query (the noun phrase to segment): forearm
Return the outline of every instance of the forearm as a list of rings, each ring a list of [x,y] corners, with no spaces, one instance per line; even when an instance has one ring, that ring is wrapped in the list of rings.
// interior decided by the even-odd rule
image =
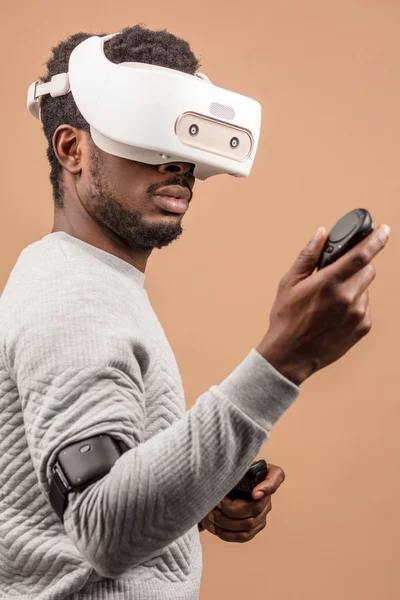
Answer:
[[[268,437],[272,425],[299,394],[299,390],[276,373],[254,352],[219,386],[214,386],[200,398],[181,420],[154,437],[123,454],[106,477],[82,492],[70,494],[70,503],[65,516],[65,529],[85,557],[103,576],[116,577],[134,565],[142,562],[198,524],[207,513],[224,497],[243,475]]]

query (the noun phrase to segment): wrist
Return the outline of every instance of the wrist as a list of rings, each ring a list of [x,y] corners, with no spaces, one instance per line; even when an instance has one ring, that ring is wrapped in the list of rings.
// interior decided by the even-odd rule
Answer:
[[[284,377],[299,387],[312,373],[313,369],[308,365],[304,364],[302,365],[278,354],[279,353],[273,351],[272,348],[266,348],[261,344],[255,348],[261,355],[268,362]]]

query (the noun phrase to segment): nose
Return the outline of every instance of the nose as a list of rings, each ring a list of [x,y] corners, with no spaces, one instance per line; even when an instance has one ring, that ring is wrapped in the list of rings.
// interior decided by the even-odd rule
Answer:
[[[162,174],[169,173],[173,173],[179,176],[186,177],[193,174],[194,167],[195,165],[191,163],[183,162],[174,162],[170,163],[162,164],[158,166],[158,171]]]

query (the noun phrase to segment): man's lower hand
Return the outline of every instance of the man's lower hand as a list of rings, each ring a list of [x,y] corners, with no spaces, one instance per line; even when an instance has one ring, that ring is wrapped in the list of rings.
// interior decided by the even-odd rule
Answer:
[[[232,500],[226,497],[201,521],[200,525],[204,528],[224,541],[231,542],[242,543],[250,541],[261,531],[266,527],[268,514],[272,509],[271,497],[277,490],[283,482],[285,478],[285,474],[280,467],[268,464],[268,474],[265,480],[256,486],[252,493],[253,498],[248,500],[239,498]],[[260,499],[255,499],[255,494],[260,491],[264,493]]]

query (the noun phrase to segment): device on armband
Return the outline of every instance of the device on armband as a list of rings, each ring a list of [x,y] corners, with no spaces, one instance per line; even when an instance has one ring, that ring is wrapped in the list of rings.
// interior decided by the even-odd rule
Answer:
[[[129,449],[121,440],[117,441],[105,433],[71,444],[60,451],[58,455],[57,460],[52,469],[53,476],[50,485],[50,502],[62,523],[68,502],[68,496],[71,491],[80,491],[102,478],[108,473],[121,455]]]
[[[56,74],[47,84],[36,81],[29,86],[27,106],[32,115],[41,120],[41,97],[48,93],[54,98],[71,93],[79,110],[90,126],[91,138],[100,149],[112,155],[153,165],[157,165],[180,161],[195,164],[194,176],[202,181],[217,174],[227,174],[243,178],[250,174],[258,144],[261,122],[261,106],[255,99],[215,86],[202,72],[191,75],[173,69],[137,62],[114,63],[108,60],[104,53],[104,43],[119,33],[102,37],[92,36],[79,44],[72,52],[69,59],[68,73]]]

